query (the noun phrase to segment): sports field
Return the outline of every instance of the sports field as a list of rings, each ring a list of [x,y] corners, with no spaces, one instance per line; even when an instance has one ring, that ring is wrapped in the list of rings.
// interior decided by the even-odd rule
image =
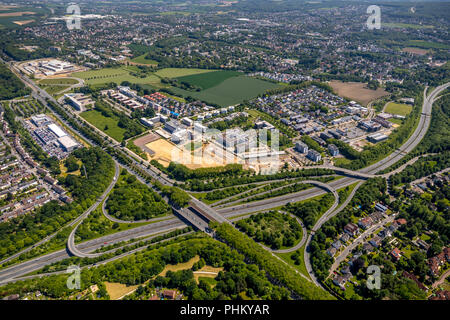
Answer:
[[[119,120],[115,117],[106,117],[102,115],[99,111],[95,110],[90,110],[84,112],[80,114],[84,119],[93,125],[100,130],[104,132],[111,137],[117,141],[121,142],[123,140],[123,136],[126,130],[118,126],[118,122]]]
[[[238,76],[229,78],[218,85],[199,92],[193,92],[176,88],[170,88],[175,92],[183,95],[184,96],[190,96],[211,103],[215,103],[224,107],[239,104],[245,100],[249,100],[263,93],[267,90],[272,89],[279,88],[280,85],[265,81],[244,76]]]
[[[390,102],[386,107],[384,111],[387,113],[399,115],[404,116],[408,115],[412,110],[412,106],[410,105],[398,103]]]
[[[216,71],[212,72],[187,76],[175,78],[180,82],[186,82],[194,86],[202,88],[203,90],[211,88],[217,85],[230,78],[238,76],[243,74],[242,72],[232,71]]]

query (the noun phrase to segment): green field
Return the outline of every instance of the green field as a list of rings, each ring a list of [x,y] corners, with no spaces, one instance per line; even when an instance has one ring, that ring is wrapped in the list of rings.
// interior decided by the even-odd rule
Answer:
[[[144,54],[130,60],[132,62],[140,64],[157,65],[158,63],[159,62],[150,59],[146,59],[146,55],[148,54]]]
[[[211,88],[219,84],[228,79],[236,76],[243,75],[243,72],[229,71],[216,71],[212,72],[193,75],[175,78],[180,82],[186,82],[193,86],[199,87],[203,89],[203,90]]]
[[[186,97],[190,96],[210,103],[214,103],[224,107],[238,104],[242,102],[253,98],[263,93],[267,90],[272,89],[279,88],[280,85],[257,79],[252,78],[245,76],[237,76],[226,80],[214,87],[198,92],[193,92],[177,88],[171,88],[174,92],[182,95]]]
[[[159,70],[154,74],[156,75],[163,78],[176,78],[190,75],[206,73],[216,71],[216,70],[199,69],[191,68],[166,68]]]
[[[126,67],[121,67],[117,68],[107,68],[98,70],[94,70],[82,72],[74,73],[73,76],[84,79],[88,84],[93,85],[102,84],[112,82],[119,84],[124,81],[128,81],[132,83],[146,84],[157,85],[160,83],[160,79],[153,74],[148,76],[144,78],[140,78],[132,76],[129,70],[126,69]]]
[[[382,23],[383,28],[384,27],[391,28],[401,28],[420,29],[427,29],[434,28],[434,26],[430,25],[409,24],[403,23]]]
[[[97,70],[93,70],[75,73],[71,74],[75,77],[81,78],[91,85],[97,85],[112,82],[119,84],[124,81],[128,81],[132,83],[142,84],[146,84],[160,87],[161,85],[160,78],[173,78],[197,74],[212,72],[213,70],[182,68],[167,68],[159,70],[153,74],[150,74],[144,78],[132,76],[130,73],[136,70],[137,66],[122,66],[124,67],[112,68],[108,68]]]
[[[70,87],[71,86],[57,85],[45,85],[43,86],[39,86],[43,89],[49,94],[52,95],[54,95]]]
[[[404,45],[415,47],[417,47],[427,49],[450,49],[450,45],[442,43],[433,42],[429,42],[421,40],[409,40],[404,43]]]
[[[81,116],[87,121],[117,141],[122,142],[124,134],[126,130],[118,126],[118,122],[119,120],[115,117],[106,117],[102,115],[100,111],[94,110],[91,110],[81,113]],[[105,126],[108,128],[105,130]]]
[[[58,79],[43,79],[38,82],[40,86],[41,85],[51,85],[55,84],[66,85],[73,85],[78,83],[79,82],[75,79],[67,78],[60,78]]]
[[[386,106],[385,111],[387,113],[389,113],[404,116],[408,115],[412,110],[412,106],[398,103],[391,102]]]

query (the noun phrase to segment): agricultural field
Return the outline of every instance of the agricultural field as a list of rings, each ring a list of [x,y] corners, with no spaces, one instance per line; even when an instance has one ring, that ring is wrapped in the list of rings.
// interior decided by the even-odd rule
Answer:
[[[155,75],[159,77],[166,78],[175,78],[192,75],[212,72],[217,70],[198,69],[192,68],[165,68],[155,72]]]
[[[384,111],[387,113],[404,116],[408,115],[412,110],[412,106],[410,105],[398,103],[390,102],[386,107]]]
[[[388,95],[388,92],[381,88],[377,88],[377,90],[373,90],[366,88],[366,83],[354,82],[345,82],[334,80],[329,82],[329,84],[337,94],[341,96],[361,103],[366,106],[370,102],[384,96]]]
[[[406,47],[401,50],[402,52],[406,52],[419,55],[424,55],[428,53],[429,51],[429,50],[417,48],[411,47]]]
[[[28,118],[36,114],[43,113],[45,112],[45,108],[38,100],[29,100],[11,101],[10,105],[13,110],[14,110],[16,114],[24,118]]]
[[[50,12],[46,9],[42,8],[22,7],[18,6],[0,5],[0,29],[7,28],[15,28],[24,25],[26,25],[39,20],[45,15]]]
[[[175,78],[180,82],[186,82],[193,86],[199,87],[203,89],[203,90],[211,88],[217,85],[230,78],[244,74],[242,72],[230,71],[215,71],[206,73],[187,76]]]
[[[118,126],[119,119],[116,117],[106,117],[102,115],[102,113],[96,110],[90,110],[84,112],[80,114],[84,119],[117,141],[121,142],[124,137],[125,129]]]
[[[280,87],[280,85],[265,81],[244,76],[234,76],[236,77],[229,78],[225,80],[220,84],[205,90],[198,92],[193,92],[177,88],[171,88],[174,92],[182,95],[186,97],[189,96],[205,101],[209,103],[214,103],[224,107],[238,104],[246,100],[252,99],[268,90],[278,88]]]
[[[450,49],[450,45],[443,43],[433,42],[429,42],[421,40],[410,40],[406,42],[405,41],[405,45],[413,47],[417,47],[427,49]]]
[[[236,224],[238,228],[257,241],[265,244],[273,249],[279,249],[293,246],[302,238],[302,230],[296,219],[286,214],[284,214],[278,211],[269,211],[271,212],[261,213],[239,221]]]

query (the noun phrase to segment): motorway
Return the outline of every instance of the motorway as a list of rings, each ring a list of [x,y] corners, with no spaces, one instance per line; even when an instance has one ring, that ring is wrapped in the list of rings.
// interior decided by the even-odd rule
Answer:
[[[337,211],[339,199],[336,190],[340,189],[353,184],[361,179],[370,177],[378,172],[387,168],[398,161],[415,148],[425,136],[431,120],[431,110],[433,102],[442,91],[449,87],[450,82],[436,88],[427,97],[425,88],[421,117],[417,128],[404,145],[384,159],[368,167],[358,171],[358,179],[351,177],[346,177],[321,186],[296,193],[275,198],[262,200],[254,203],[214,210],[197,199],[193,198],[193,202],[207,212],[216,220],[220,222],[230,222],[227,218],[257,211],[266,211],[272,208],[280,206],[290,202],[296,202],[320,195],[329,191],[335,195],[335,203],[317,222],[308,238],[306,245],[308,247],[314,232],[325,222],[340,211],[351,199],[357,189],[356,187]],[[143,237],[184,227],[184,223],[177,219],[168,219],[93,240],[82,243],[76,247],[74,241],[75,228],[72,232],[68,242],[68,251],[76,253],[76,255],[89,257],[93,254],[80,251],[92,252],[108,242],[110,244],[128,240],[132,238]],[[70,256],[66,251],[61,250],[56,252],[16,265],[0,271],[0,282],[15,278],[41,268],[46,265]],[[142,165],[133,159],[139,158],[128,149],[122,148],[117,144],[113,144],[113,147],[119,148],[133,156],[132,160],[134,164],[157,180],[165,185],[172,185],[173,181],[146,162]],[[57,103],[49,94],[38,87],[29,79],[16,71],[20,79],[33,89],[35,97],[46,105],[45,98]],[[105,199],[114,184],[113,182],[92,207],[71,224],[79,223]],[[309,265],[308,272],[315,283],[320,286]],[[307,270],[309,263],[309,254],[306,249],[305,256],[305,264],[308,259]],[[181,215],[190,215],[187,209],[182,209]],[[7,63],[13,71],[14,69],[13,63]],[[65,122],[59,115],[55,114],[61,121]],[[96,132],[105,136],[98,128]],[[312,183],[318,185],[318,181],[308,181]]]

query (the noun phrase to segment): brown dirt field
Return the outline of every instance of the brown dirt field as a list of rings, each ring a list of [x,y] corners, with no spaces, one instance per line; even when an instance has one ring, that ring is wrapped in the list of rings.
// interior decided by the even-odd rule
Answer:
[[[32,15],[36,13],[34,12],[26,11],[28,12],[16,12],[4,13],[0,13],[0,17],[13,17],[27,15]]]
[[[160,139],[160,136],[156,134],[152,133],[148,133],[150,134],[145,135],[134,140],[134,144],[139,147],[142,147],[149,143],[150,143],[159,139]]]
[[[15,8],[18,6],[12,5],[0,5],[0,11],[6,10],[10,9]]]
[[[25,25],[33,22],[36,20],[30,19],[32,20],[17,21],[13,21],[15,24],[20,25]]]
[[[200,260],[200,256],[196,256],[184,263],[180,263],[176,265],[166,265],[162,272],[158,275],[163,277],[166,275],[167,271],[172,271],[174,272],[182,270],[191,269],[194,264]]]
[[[222,162],[218,162],[211,156],[207,156],[200,157],[195,155],[191,155],[188,150],[184,149],[183,151],[184,146],[179,146],[179,147],[168,141],[160,138],[160,139],[154,141],[146,144],[144,149],[141,147],[146,154],[147,152],[148,160],[156,160],[162,164],[162,165],[167,167],[171,161],[176,161],[187,166],[187,167],[191,169],[222,166],[225,164]],[[145,150],[147,148],[154,152],[153,156]],[[172,159],[172,155],[176,155],[176,159]],[[205,151],[206,155],[210,154]]]
[[[108,293],[111,299],[112,300],[116,300],[129,293],[130,293],[135,290],[139,287],[138,285],[130,286],[124,285],[126,284],[105,282],[105,286]]]
[[[329,83],[332,88],[336,91],[338,95],[359,102],[365,106],[370,102],[388,94],[384,89],[380,88],[376,90],[367,89],[365,83],[353,82],[345,82],[334,80]]]
[[[419,55],[424,55],[428,53],[429,51],[429,50],[417,48],[411,47],[407,47],[402,49],[403,52],[406,52]]]

